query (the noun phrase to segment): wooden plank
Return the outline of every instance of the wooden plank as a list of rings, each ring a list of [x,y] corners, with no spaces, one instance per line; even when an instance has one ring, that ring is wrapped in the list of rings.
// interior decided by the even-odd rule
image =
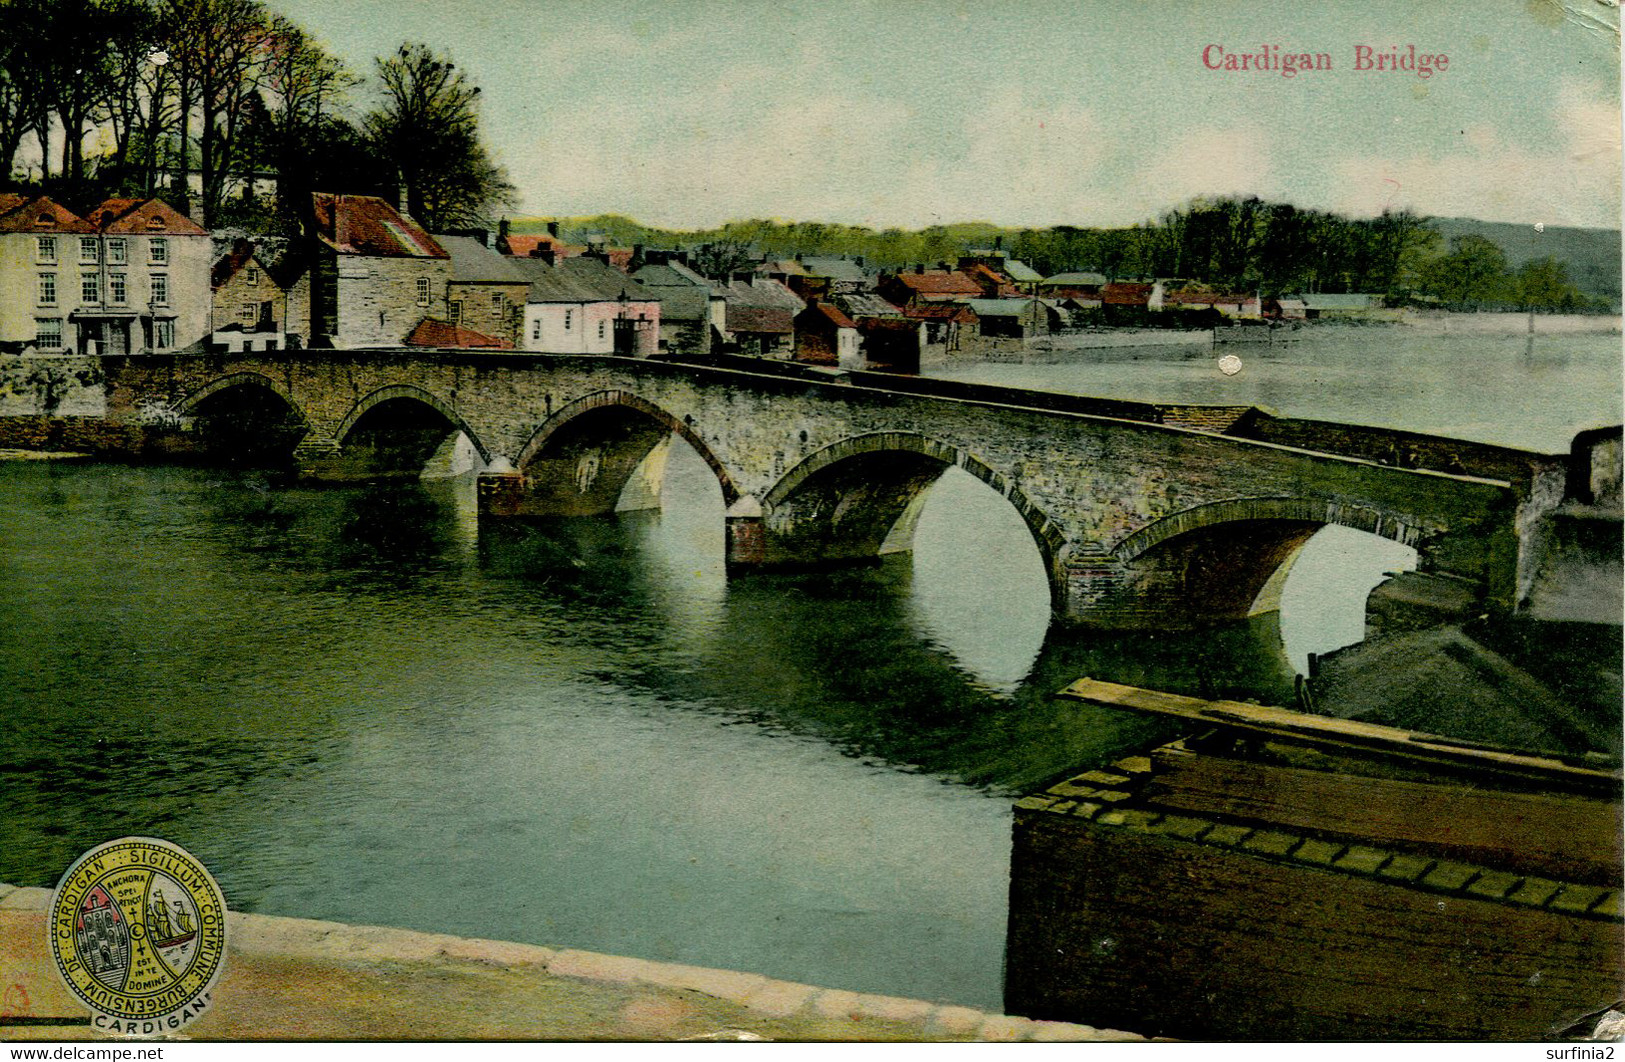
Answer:
[[[1550,756],[1528,754],[1353,720],[1307,714],[1282,708],[1220,700],[1211,701],[1083,678],[1061,691],[1058,696],[1103,706],[1136,710],[1272,738],[1348,748],[1473,771],[1485,771],[1569,789],[1600,792],[1611,796],[1620,791],[1625,774],[1573,764]]]
[[[1141,793],[1147,803],[1170,809],[1249,819],[1383,847],[1395,846],[1501,869],[1590,884],[1616,884],[1625,855],[1621,847],[1621,803],[1574,795],[1520,792],[1376,777],[1291,767],[1211,754],[1170,751],[1153,755],[1154,777]]]
[[[1621,998],[1625,927],[1615,922],[1578,918],[1471,897],[1442,897],[1387,880],[1317,871],[1237,852],[1051,815],[1018,815],[1014,840],[1005,1001],[1010,1013],[1196,1039],[1540,1040]]]

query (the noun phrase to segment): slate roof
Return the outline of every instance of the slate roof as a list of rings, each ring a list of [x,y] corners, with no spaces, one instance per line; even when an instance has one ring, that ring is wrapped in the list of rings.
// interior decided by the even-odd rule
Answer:
[[[1033,300],[1025,299],[971,299],[965,301],[964,305],[968,306],[980,317],[1012,317],[1019,316],[1028,311]]]
[[[464,236],[437,235],[433,238],[447,252],[451,261],[453,282],[471,283],[528,283],[532,279],[516,265],[513,259],[490,250],[476,238]]]
[[[867,275],[859,264],[853,260],[837,256],[803,256],[799,261],[806,274],[811,277],[826,278],[837,281],[852,281],[861,282],[868,279]]]
[[[1303,294],[1298,297],[1307,309],[1315,310],[1336,309],[1363,310],[1380,304],[1381,296],[1361,293],[1349,293],[1347,294]]]
[[[654,287],[700,287],[709,291],[712,286],[711,282],[684,264],[672,260],[664,263],[645,265],[633,274],[634,278],[644,285]]]
[[[1090,286],[1101,287],[1107,283],[1107,278],[1102,274],[1091,272],[1068,272],[1059,274],[1043,279],[1042,284],[1061,287],[1080,286]]]
[[[802,298],[777,281],[762,281],[751,282],[735,280],[722,288],[721,293],[727,302],[730,314],[738,307],[756,307],[781,309],[797,312],[806,305]]]
[[[426,317],[414,329],[405,342],[407,346],[512,349],[512,343],[506,340],[493,337],[440,320]]]
[[[967,322],[973,319],[973,315],[964,304],[949,302],[942,303],[918,304],[902,308],[902,312],[908,319],[954,321]]]
[[[567,303],[618,302],[624,292],[628,302],[662,302],[662,317],[666,316],[663,293],[647,288],[604,263],[588,258],[571,258],[552,266],[539,258],[512,259],[512,264],[532,282],[526,300],[531,303]]]
[[[864,293],[836,295],[835,301],[848,315],[854,318],[864,317],[879,318],[900,318],[904,315],[899,308],[880,296]]]
[[[428,233],[381,198],[370,196],[339,195],[313,192],[317,239],[339,253],[370,257],[421,258],[446,259],[448,254]]]
[[[1023,262],[1013,259],[1006,259],[1003,266],[1003,272],[1011,279],[1019,283],[1031,283],[1038,282],[1043,279],[1042,275]]]

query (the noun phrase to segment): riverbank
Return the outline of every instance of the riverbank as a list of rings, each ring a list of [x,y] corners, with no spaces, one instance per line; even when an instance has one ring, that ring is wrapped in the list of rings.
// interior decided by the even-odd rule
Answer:
[[[186,1031],[192,1040],[415,1040],[470,1039],[602,1041],[759,1040],[808,1041],[1112,1042],[1140,1040],[1136,1035],[1066,1023],[1038,1021],[922,1001],[820,988],[746,973],[669,964],[583,951],[235,912],[228,917],[228,959],[209,1012]],[[53,971],[45,940],[50,890],[0,886],[0,1040],[80,1040],[96,1036],[83,1021],[84,1011]],[[50,1024],[39,1019],[71,1016],[80,1023]]]

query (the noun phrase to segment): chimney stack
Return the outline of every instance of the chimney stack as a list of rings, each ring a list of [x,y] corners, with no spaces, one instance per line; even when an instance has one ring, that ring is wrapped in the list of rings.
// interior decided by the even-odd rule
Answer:
[[[397,210],[400,215],[404,217],[409,217],[409,199],[407,186],[403,181],[397,185]]]
[[[558,221],[549,221],[547,224],[547,231],[549,236],[555,239],[560,239],[560,227]]]
[[[499,220],[498,233],[499,237],[505,239],[510,235],[510,220],[504,217]]]

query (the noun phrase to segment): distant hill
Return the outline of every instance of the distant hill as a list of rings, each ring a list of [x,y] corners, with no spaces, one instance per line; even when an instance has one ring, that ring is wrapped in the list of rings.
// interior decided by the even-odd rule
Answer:
[[[521,217],[510,219],[513,233],[543,233],[549,220],[559,221],[564,239],[579,243],[594,235],[616,246],[678,247],[719,240],[734,240],[771,255],[792,255],[796,253],[863,255],[872,267],[890,268],[945,259],[971,247],[986,247],[1001,239],[1004,247],[1021,254],[1024,231],[983,222],[962,222],[914,231],[873,229],[836,223],[745,220],[706,230],[677,230],[652,227],[618,214],[563,218]],[[1532,225],[1446,217],[1430,221],[1445,240],[1441,249],[1446,251],[1452,238],[1470,234],[1481,235],[1501,247],[1514,270],[1529,260],[1549,255],[1567,264],[1570,281],[1587,295],[1618,305],[1621,300],[1621,235],[1620,230],[1549,226],[1537,234]]]
[[[1471,234],[1485,237],[1501,248],[1514,270],[1529,260],[1548,256],[1567,263],[1571,282],[1587,294],[1619,302],[1621,297],[1621,230],[1547,226],[1537,233],[1532,225],[1482,221],[1468,218],[1433,218],[1431,224],[1444,238],[1447,246],[1452,238]]]

